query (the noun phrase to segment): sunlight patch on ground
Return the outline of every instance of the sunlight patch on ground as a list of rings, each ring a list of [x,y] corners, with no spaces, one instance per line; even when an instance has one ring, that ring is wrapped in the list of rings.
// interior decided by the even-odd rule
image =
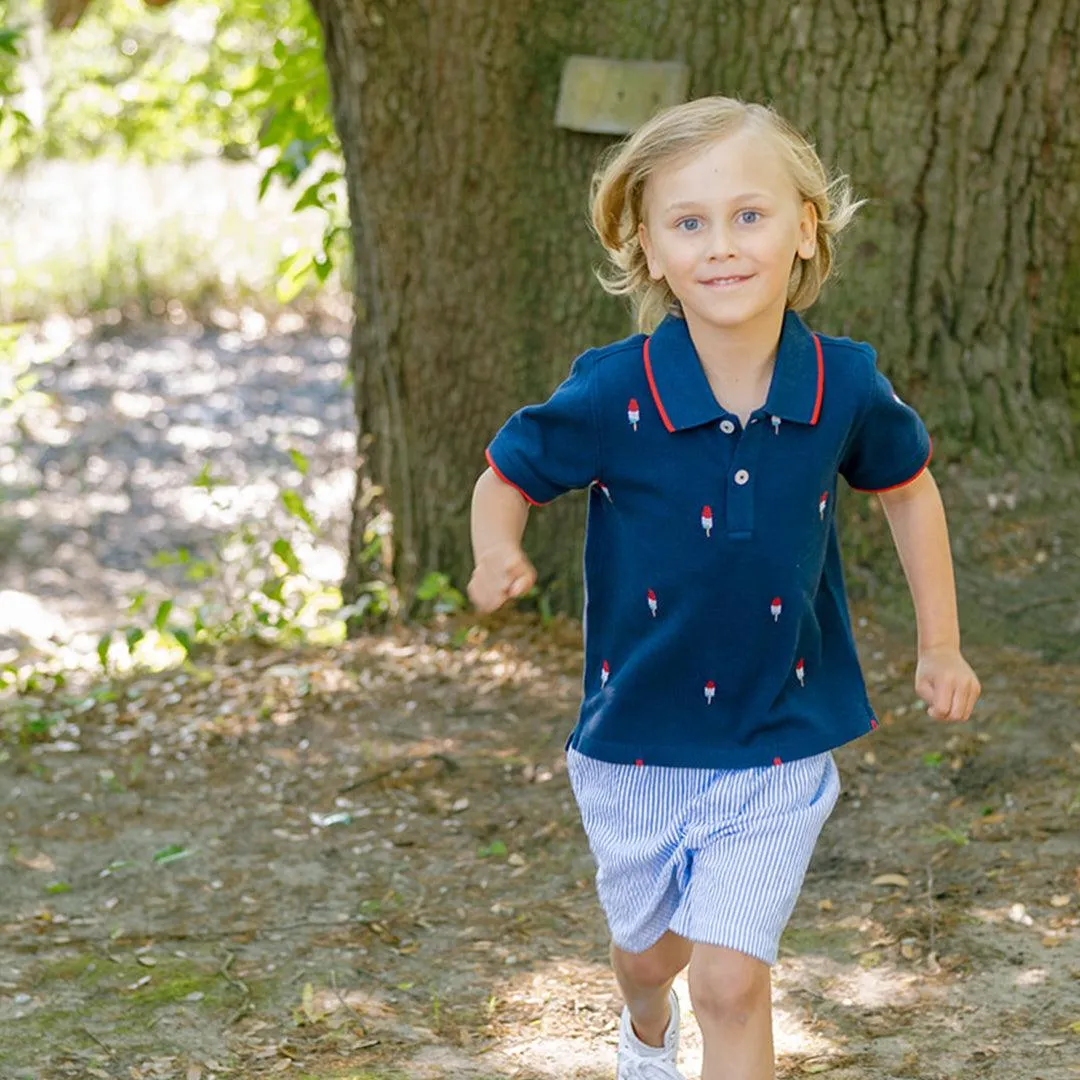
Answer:
[[[496,994],[507,1014],[507,1032],[491,1053],[513,1061],[529,1074],[555,1078],[607,1076],[613,1071],[616,1057],[618,1028],[621,1005],[610,968],[564,958],[538,965],[527,974],[506,981]],[[840,1050],[836,1043],[813,1030],[814,1018],[803,1008],[787,1001],[783,990],[776,988],[773,995],[775,1052],[778,1056],[825,1061]],[[703,1051],[701,1036],[693,1011],[685,971],[674,981],[682,1013],[679,1066],[690,1077],[700,1075]],[[520,1021],[510,1026],[510,1017]]]
[[[919,999],[920,975],[900,972],[887,965],[866,969],[822,957],[792,957],[784,961],[784,983],[793,987],[801,985],[815,985],[829,998],[846,1007],[877,1009],[907,1005]]]
[[[1017,974],[1015,981],[1017,986],[1035,986],[1046,982],[1048,975],[1046,968],[1031,968]]]

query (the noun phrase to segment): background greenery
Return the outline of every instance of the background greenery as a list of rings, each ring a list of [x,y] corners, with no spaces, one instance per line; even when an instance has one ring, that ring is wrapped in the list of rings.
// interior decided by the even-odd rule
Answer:
[[[320,283],[346,288],[350,261],[338,143],[333,128],[318,25],[304,0],[237,0],[219,4],[185,0],[154,10],[135,0],[98,0],[70,32],[44,33],[44,4],[38,0],[0,0],[0,166],[7,231],[0,225],[0,322],[38,317],[60,308],[71,314],[114,306],[124,296],[182,300],[196,306],[210,300],[243,301],[265,308],[288,302]],[[241,204],[248,195],[264,198],[277,187],[289,198],[270,199],[259,214],[270,219],[261,237],[241,222],[215,221],[212,232],[227,248],[278,236],[278,249],[259,248],[260,268],[240,275],[223,271],[208,248],[177,242],[186,235],[198,205],[189,205],[173,219],[150,211],[155,223],[134,230],[120,221],[98,229],[68,230],[60,258],[54,245],[26,241],[18,232],[19,211],[55,182],[59,162],[70,170],[117,167],[142,169],[160,203],[176,204],[174,188],[191,186],[195,204],[199,202],[198,168],[209,160],[237,165],[224,180]],[[109,216],[101,203],[84,208],[86,218]],[[77,294],[58,284],[80,281]],[[138,282],[118,269],[134,266]],[[207,184],[215,190],[223,181],[217,173]],[[71,190],[93,185],[61,182]]]

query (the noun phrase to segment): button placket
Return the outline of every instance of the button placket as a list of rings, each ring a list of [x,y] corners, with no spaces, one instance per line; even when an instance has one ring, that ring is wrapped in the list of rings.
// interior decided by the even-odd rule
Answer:
[[[761,425],[747,427],[742,433],[732,458],[728,476],[727,521],[727,534],[730,539],[750,539],[754,528],[754,507],[755,473],[762,436],[764,429]]]

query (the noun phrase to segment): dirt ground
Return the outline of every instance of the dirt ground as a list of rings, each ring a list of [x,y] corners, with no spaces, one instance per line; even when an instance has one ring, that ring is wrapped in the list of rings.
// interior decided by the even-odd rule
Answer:
[[[576,628],[515,617],[490,624],[455,646],[455,626],[421,628],[329,649],[284,653],[235,648],[183,674],[139,678],[109,694],[86,695],[48,743],[8,737],[2,767],[7,856],[1,868],[4,911],[0,937],[0,1073],[4,1078],[115,1077],[506,1078],[611,1077],[618,1009],[588,852],[566,781],[562,748],[577,696]],[[1080,809],[1080,663],[1044,663],[1034,651],[976,645],[970,655],[985,681],[985,698],[969,725],[942,727],[913,706],[908,643],[867,620],[858,630],[882,727],[837,752],[845,789],[815,856],[773,977],[779,1076],[1067,1079],[1080,1076],[1080,864],[1076,826]],[[692,1012],[684,1025],[682,1064],[692,1078],[701,1064]],[[689,1012],[685,979],[676,985]]]
[[[0,697],[0,1079],[290,1077],[312,1080],[598,1080],[613,1077],[618,1005],[589,854],[566,780],[562,748],[579,700],[578,627],[519,614],[481,620],[468,614],[331,648],[282,651],[242,645],[198,657],[186,671]],[[1080,481],[1069,475],[1003,475],[976,462],[939,475],[950,511],[967,654],[984,682],[984,695],[969,725],[937,725],[914,700],[911,613],[898,570],[866,569],[886,527],[870,501],[847,560],[858,638],[880,729],[837,751],[844,791],[820,841],[773,976],[779,1076],[827,1075],[832,1080],[1077,1080],[1080,1061]],[[188,347],[210,380],[228,375],[230,350],[203,340],[134,347],[123,370],[145,369],[146,386],[113,387],[119,369],[101,344],[49,376],[58,405],[55,426],[27,424],[10,462],[25,510],[0,522],[3,588],[74,606],[63,615],[90,634],[94,617],[110,616],[141,562],[138,490],[108,520],[60,514],[62,494],[88,514],[99,483],[121,488],[149,470],[175,495],[213,454],[218,428],[244,433],[263,414],[328,450],[320,471],[348,469],[348,440],[333,442],[329,390],[339,357],[295,346],[304,363],[271,362],[238,338],[235,401],[220,408],[194,383],[160,406],[178,412],[157,437],[128,398],[154,390],[162,365]],[[228,450],[271,505],[284,448],[260,458],[256,438]],[[696,1080],[702,1057],[684,977],[679,980],[684,1016],[682,1069]],[[153,440],[183,421],[202,435],[170,456]],[[311,413],[289,419],[281,402],[301,395]],[[97,457],[109,467],[77,471]]]

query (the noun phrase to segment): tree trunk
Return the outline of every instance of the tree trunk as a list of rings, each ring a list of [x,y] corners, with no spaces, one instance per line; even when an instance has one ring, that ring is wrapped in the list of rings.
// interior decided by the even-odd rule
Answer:
[[[813,137],[825,161],[850,174],[857,192],[871,198],[840,254],[841,275],[809,317],[817,328],[873,341],[885,370],[928,420],[940,460],[972,452],[1038,461],[1073,457],[1080,413],[1080,250],[1075,227],[1080,196],[1080,86],[1069,70],[1076,51],[1080,0],[930,0],[731,3],[715,0],[312,0],[324,30],[336,121],[346,157],[356,257],[356,326],[353,350],[359,429],[371,437],[367,468],[394,512],[395,571],[406,594],[426,570],[447,570],[459,583],[468,577],[468,503],[486,442],[514,407],[546,397],[579,351],[631,331],[627,308],[602,292],[591,276],[601,253],[586,224],[587,187],[597,156],[613,139],[557,129],[553,124],[561,67],[571,52],[636,59],[681,59],[691,66],[691,96],[720,93],[770,102]],[[556,605],[578,606],[582,498],[572,496],[532,514],[528,545]],[[348,589],[355,591],[357,539]],[[366,513],[357,506],[357,537]]]

